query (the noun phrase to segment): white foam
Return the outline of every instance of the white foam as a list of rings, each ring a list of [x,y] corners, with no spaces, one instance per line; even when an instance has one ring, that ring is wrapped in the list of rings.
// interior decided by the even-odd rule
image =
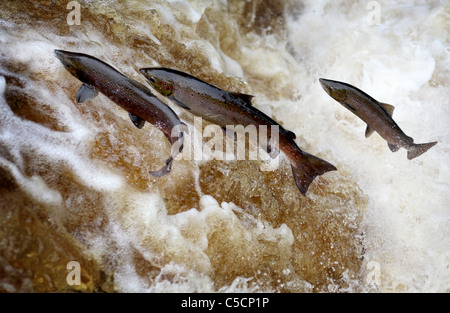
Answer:
[[[193,23],[197,23],[200,19],[202,16],[202,12],[200,12],[196,9],[193,6],[190,2],[182,0],[168,0],[168,1],[173,9],[183,14],[189,21]]]
[[[5,147],[9,147],[8,153],[14,157],[14,163],[17,165],[23,165],[22,158],[23,153],[33,152],[34,157],[38,159],[41,158],[47,162],[55,162],[55,164],[65,164],[72,168],[79,180],[84,184],[96,190],[103,191],[108,191],[115,190],[123,186],[123,178],[118,175],[87,160],[84,152],[77,150],[83,147],[84,143],[90,133],[82,126],[74,127],[79,130],[72,133],[62,133],[53,131],[43,126],[30,121],[24,120],[14,115],[2,95],[0,101],[0,109],[2,113],[2,127],[0,130],[0,140]],[[44,188],[42,181],[36,177],[29,181],[24,178],[23,183],[28,182],[26,186],[34,186],[36,192],[31,192],[34,194],[39,194],[38,190]],[[23,168],[18,168],[14,166],[8,168],[15,173],[14,176],[18,179]],[[56,198],[49,189],[49,197],[46,201]],[[2,76],[1,88],[4,90],[4,79]],[[36,95],[40,93],[46,94],[46,92],[37,90]],[[54,103],[57,106],[61,104],[57,99]],[[37,87],[30,84],[28,88],[32,89]],[[42,197],[46,197],[44,192]]]
[[[6,81],[4,77],[2,76],[0,76],[0,95],[3,96],[5,91],[6,85]]]
[[[240,64],[235,60],[230,57],[226,54],[219,48],[219,53],[221,57],[223,65],[223,72],[227,75],[233,77],[238,77],[242,79],[244,79],[244,75],[243,70]]]
[[[158,274],[153,283],[146,291],[149,292],[174,292],[178,293],[207,292],[215,292],[214,284],[210,277],[201,273],[186,269],[184,266],[178,264],[170,263],[162,268],[160,273]],[[167,277],[173,277],[170,282]]]
[[[383,2],[382,10],[390,13],[382,18],[390,27],[369,26],[360,23],[365,12],[361,9],[359,15],[354,16],[337,7],[327,12],[323,8],[323,2],[315,1],[305,4],[304,13],[298,21],[291,20],[288,28],[292,31],[290,42],[298,53],[298,61],[302,55],[316,71],[304,76],[303,81],[314,81],[314,85],[307,89],[308,94],[296,105],[309,107],[301,110],[308,113],[306,131],[309,139],[322,147],[314,148],[331,151],[334,159],[349,166],[363,191],[370,197],[369,209],[365,215],[363,231],[367,250],[365,257],[380,264],[381,276],[379,290],[388,291],[404,289],[410,291],[446,291],[450,278],[450,272],[446,255],[450,247],[448,225],[449,213],[448,183],[442,184],[442,175],[450,177],[449,168],[443,164],[448,163],[449,148],[446,143],[449,139],[449,132],[443,130],[450,121],[448,110],[448,88],[436,89],[428,85],[438,65],[435,59],[443,57],[443,51],[435,49],[437,38],[417,35],[426,31],[420,19],[408,14],[409,10],[400,9]],[[438,145],[413,161],[406,160],[406,152],[402,149],[394,154],[388,148],[385,141],[376,134],[366,139],[364,135],[365,124],[324,93],[315,81],[319,76],[348,82],[364,90],[379,100],[396,106],[394,118],[407,134],[415,138],[416,142],[439,141]],[[413,11],[421,16],[426,16],[429,8],[424,6]],[[283,116],[287,123],[295,124],[288,115]],[[439,242],[432,239],[434,235],[439,235]],[[450,56],[448,51],[445,57],[448,61]],[[441,131],[434,130],[438,124]],[[315,29],[304,33],[304,29]],[[320,115],[312,111],[319,110]]]
[[[62,198],[61,194],[57,191],[47,186],[47,185],[40,176],[27,177],[22,174],[15,164],[4,159],[0,157],[0,165],[3,169],[8,171],[14,178],[15,182],[19,185],[22,191],[30,197],[42,204],[53,206],[57,206],[62,204]]]

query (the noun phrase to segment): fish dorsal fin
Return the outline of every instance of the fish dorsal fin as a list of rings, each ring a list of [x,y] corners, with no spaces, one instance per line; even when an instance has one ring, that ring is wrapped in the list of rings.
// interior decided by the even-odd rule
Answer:
[[[287,130],[286,133],[287,131],[287,135],[293,139],[296,139],[296,136],[294,132]]]
[[[384,109],[389,116],[392,117],[394,109],[395,109],[395,107],[389,104],[379,102],[380,106]]]
[[[79,89],[76,95],[76,102],[79,103],[84,103],[89,101],[96,97],[98,94],[98,90],[95,88],[85,83],[83,83],[83,84]]]
[[[365,137],[368,138],[374,131],[373,127],[372,129],[368,124],[365,132]]]
[[[145,122],[145,120],[136,115],[129,113],[129,116],[134,125],[139,129],[140,129],[144,126]]]
[[[245,104],[249,105],[250,107],[252,104],[251,100],[255,97],[252,95],[251,95],[235,92],[231,92],[230,94],[237,98],[239,98],[243,100]]]

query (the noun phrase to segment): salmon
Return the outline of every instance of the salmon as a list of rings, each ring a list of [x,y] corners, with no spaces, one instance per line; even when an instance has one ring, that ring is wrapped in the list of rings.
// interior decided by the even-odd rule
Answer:
[[[367,139],[375,130],[388,144],[388,146],[392,152],[397,152],[401,146],[407,150],[407,157],[410,161],[424,153],[438,143],[434,142],[419,144],[415,144],[414,139],[406,135],[392,118],[394,107],[389,104],[379,102],[359,89],[347,83],[320,78],[319,80],[322,87],[331,97],[353,113],[367,124],[365,135]]]
[[[171,156],[165,161],[165,165],[159,171],[149,171],[150,174],[156,177],[160,177],[170,173],[171,169],[172,163],[177,154],[181,152],[183,147],[183,124],[173,110],[161,101],[153,94],[149,88],[135,80],[129,78],[122,74],[111,66],[100,60],[90,55],[79,53],[59,50],[55,50],[54,53],[64,66],[66,70],[83,83],[76,95],[76,102],[81,103],[88,102],[97,96],[99,92],[107,97],[128,112],[131,120],[135,126],[139,129],[143,127],[146,121],[152,124],[162,131],[171,144],[179,148],[178,151],[172,151]]]
[[[285,129],[271,118],[253,106],[251,101],[253,96],[240,93],[226,91],[186,73],[166,68],[145,68],[140,70],[152,87],[175,103],[193,114],[220,126],[225,131],[228,126],[242,125],[244,127],[251,125],[257,126],[276,127],[278,140],[277,145],[290,161],[293,175],[296,185],[302,194],[305,195],[312,181],[319,175],[336,170],[335,166],[315,156],[302,151],[295,142],[296,136],[293,132]],[[271,152],[274,148],[271,144],[263,148],[273,157]],[[267,132],[268,139],[264,142],[273,142],[272,132]]]

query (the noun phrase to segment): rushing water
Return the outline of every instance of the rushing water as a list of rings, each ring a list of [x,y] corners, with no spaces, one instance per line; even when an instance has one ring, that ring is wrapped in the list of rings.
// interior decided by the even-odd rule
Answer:
[[[449,291],[450,287],[450,62],[450,4],[446,1],[237,1],[72,1],[1,1],[0,10],[0,291],[121,291],[155,292],[176,291],[197,292],[258,291],[281,292]],[[224,89],[255,95],[254,105],[297,134],[299,147],[334,164],[338,169],[315,180],[304,198],[296,188],[288,162],[283,156],[278,167],[264,170],[265,162],[258,160],[221,161],[209,158],[175,160],[171,174],[158,179],[150,176],[147,170],[156,170],[167,157],[171,148],[160,131],[148,123],[142,130],[134,127],[126,112],[102,95],[82,105],[73,101],[81,83],[66,71],[52,53],[54,49],[82,52],[100,58],[128,76],[145,83],[138,69],[156,65],[184,70]],[[318,81],[320,77],[349,82],[381,101],[395,105],[394,119],[417,143],[438,141],[437,145],[415,160],[407,160],[404,148],[393,154],[379,135],[364,138],[365,123],[332,99],[322,89]],[[80,266],[81,280],[73,286],[69,282],[71,260]],[[193,116],[167,101],[192,130],[195,125]]]

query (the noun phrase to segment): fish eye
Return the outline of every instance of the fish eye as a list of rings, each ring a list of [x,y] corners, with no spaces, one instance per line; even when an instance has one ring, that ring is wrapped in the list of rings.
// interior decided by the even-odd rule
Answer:
[[[149,77],[150,82],[155,83],[156,83],[156,79],[155,78],[151,76],[152,77]]]

